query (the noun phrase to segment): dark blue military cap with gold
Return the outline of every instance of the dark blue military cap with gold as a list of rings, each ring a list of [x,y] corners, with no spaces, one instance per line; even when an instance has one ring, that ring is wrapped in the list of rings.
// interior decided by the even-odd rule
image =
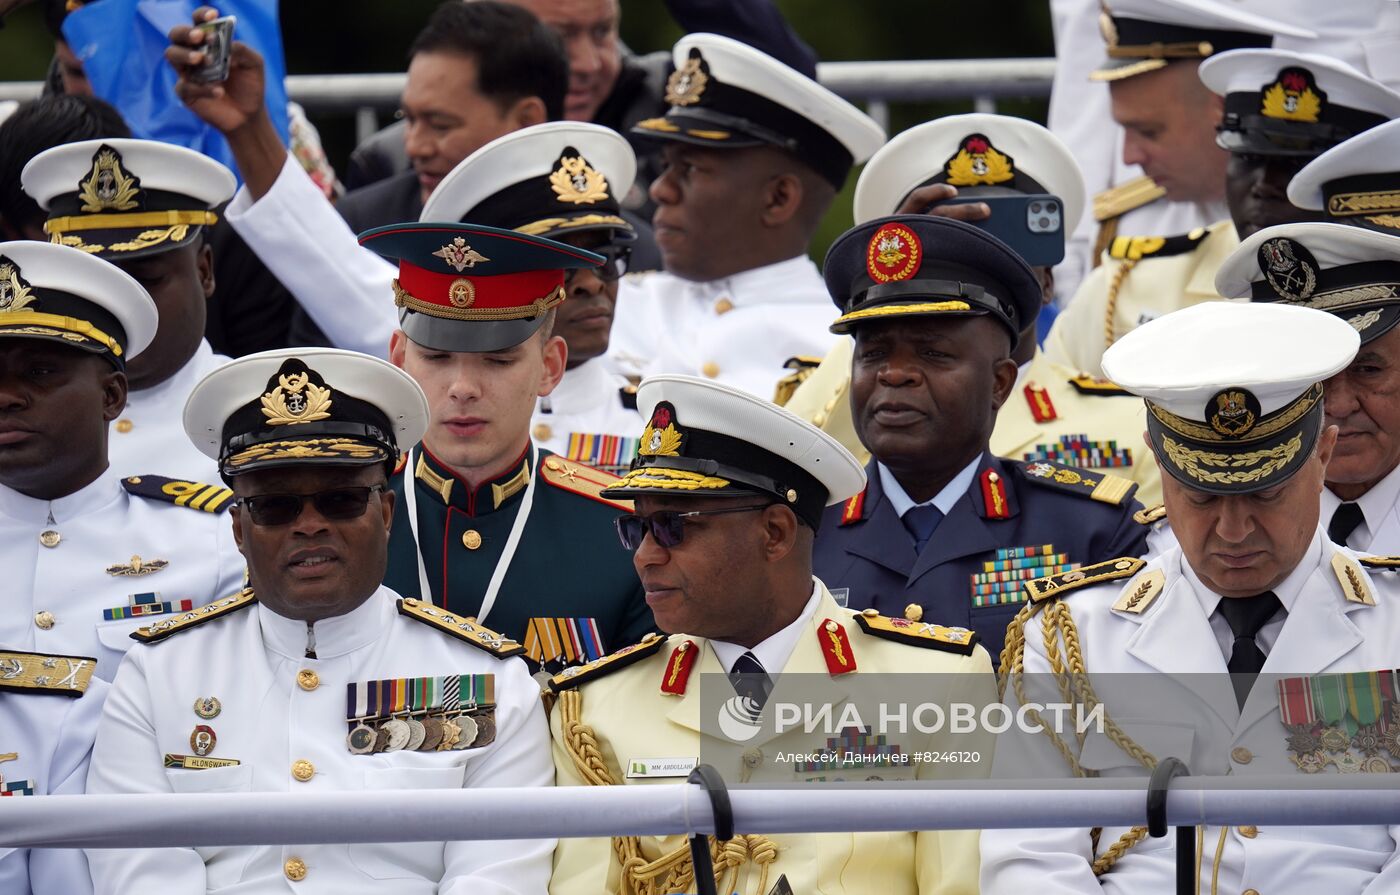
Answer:
[[[864,162],[884,143],[885,132],[874,120],[814,80],[740,41],[710,33],[694,33],[684,36],[673,48],[674,71],[666,83],[665,100],[672,105],[664,117],[642,120],[631,129],[637,135],[718,149],[772,146],[792,153],[840,190],[853,164]]]
[[[829,328],[836,333],[850,333],[861,323],[912,317],[948,317],[991,316],[1009,329],[1013,345],[1020,332],[1034,320],[1043,300],[1040,283],[1027,263],[1002,241],[974,225],[946,218],[923,215],[897,215],[873,219],[842,234],[829,249],[822,269],[827,288],[841,315]]]
[[[1218,301],[1199,304],[1158,317],[1129,333],[1104,352],[1103,369],[1112,381],[1146,400],[1148,437],[1162,469],[1191,490],[1224,495],[1250,493],[1278,486],[1295,474],[1311,457],[1324,423],[1322,382],[1350,364],[1361,344],[1356,330],[1338,317],[1313,308],[1277,303],[1245,303]]]
[[[194,150],[157,141],[113,138],[65,144],[39,153],[25,167],[21,176],[23,189],[50,215],[44,227],[53,241],[117,262],[169,251],[193,243],[203,226],[218,222],[214,209],[231,199],[237,186],[234,175],[225,166]]]
[[[53,342],[100,355],[120,369],[149,345],[158,327],[157,309],[151,297],[135,280],[114,265],[73,248],[34,241],[0,242],[0,337],[34,339]]]
[[[548,312],[565,300],[564,278],[566,269],[599,267],[605,259],[598,254],[550,240],[499,228],[468,224],[414,222],[379,227],[360,234],[360,244],[399,265],[399,273],[393,284],[395,303],[400,309],[400,326],[409,339],[423,347],[448,352],[497,352],[524,342],[542,326]]]
[[[1290,202],[1300,208],[1325,211],[1328,220],[1372,230],[1390,235],[1400,235],[1400,118],[1377,126],[1338,145],[1312,160],[1290,180],[1287,191]]]
[[[201,452],[218,461],[224,478],[264,469],[301,464],[366,466],[382,462],[391,471],[401,453],[419,440],[428,422],[428,405],[421,388],[408,374],[388,362],[356,352],[326,348],[293,348],[268,351],[239,358],[208,374],[192,391],[183,412],[186,433]]]
[[[1198,61],[1230,50],[1270,46],[1275,34],[1304,38],[1316,38],[1314,32],[1240,9],[1233,4],[1211,0],[1104,0],[1100,17],[1100,31],[1106,45],[1107,59],[1089,77],[1095,81],[1115,81],[1163,68],[1174,61]]]

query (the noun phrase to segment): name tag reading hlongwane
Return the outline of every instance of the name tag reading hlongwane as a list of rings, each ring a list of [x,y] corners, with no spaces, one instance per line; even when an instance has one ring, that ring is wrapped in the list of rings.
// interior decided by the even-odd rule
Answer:
[[[240,761],[236,759],[207,757],[166,753],[164,757],[164,767],[169,768],[200,769],[206,769],[235,766],[239,765]]]
[[[687,777],[698,764],[698,759],[694,757],[674,757],[670,758],[634,758],[629,761],[626,777],[630,779],[649,778]]]

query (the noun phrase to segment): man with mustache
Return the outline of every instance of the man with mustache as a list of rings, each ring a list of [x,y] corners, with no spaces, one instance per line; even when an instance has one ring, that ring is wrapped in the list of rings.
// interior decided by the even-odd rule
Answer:
[[[841,315],[830,329],[855,336],[850,393],[856,434],[872,456],[864,492],[826,511],[817,544],[815,571],[849,607],[973,628],[995,656],[1000,652],[1004,630],[1021,602],[1019,584],[1042,568],[1069,568],[1142,551],[1146,534],[1134,518],[1136,484],[1109,472],[1081,470],[1044,460],[1010,461],[993,456],[988,447],[999,407],[1008,399],[1018,371],[1011,354],[1020,335],[1041,307],[1041,284],[1025,261],[997,238],[965,222],[923,215],[901,215],[873,219],[845,233],[830,249],[824,271],[828,289]]]

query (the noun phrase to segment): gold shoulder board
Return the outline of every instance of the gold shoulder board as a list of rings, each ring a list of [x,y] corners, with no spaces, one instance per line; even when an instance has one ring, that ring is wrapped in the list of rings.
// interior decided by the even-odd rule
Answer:
[[[123,478],[123,485],[127,492],[136,496],[170,503],[187,508],[212,513],[227,511],[234,493],[225,486],[178,480],[156,475],[142,475]]]
[[[501,658],[507,658],[524,654],[525,650],[522,645],[500,633],[486,627],[471,617],[460,616],[423,601],[411,598],[401,598],[398,602],[398,609],[401,614],[426,624]]]
[[[1359,563],[1340,552],[1334,552],[1331,565],[1347,601],[1370,606],[1376,606],[1375,597]]]
[[[1189,253],[1201,245],[1209,231],[1204,228],[1197,228],[1186,234],[1165,237],[1157,236],[1128,236],[1116,237],[1109,243],[1107,250],[1109,257],[1120,260],[1139,260],[1145,258],[1154,258],[1167,257]]]
[[[971,655],[979,640],[977,633],[965,628],[944,626],[920,621],[916,622],[901,618],[894,618],[883,616],[873,609],[867,609],[855,616],[855,621],[864,632],[872,636],[919,647],[944,651],[966,656]]]
[[[1358,559],[1359,563],[1366,568],[1384,571],[1393,571],[1400,570],[1400,556],[1365,556]]]
[[[216,600],[190,611],[164,620],[149,626],[140,627],[130,635],[132,639],[145,643],[155,643],[175,634],[212,620],[226,616],[257,603],[252,588],[246,588],[236,594]]]
[[[1165,585],[1165,575],[1161,569],[1155,569],[1131,582],[1120,595],[1119,599],[1112,606],[1112,610],[1136,614],[1140,614],[1146,610],[1163,590]]]
[[[661,635],[653,632],[648,634],[640,642],[582,665],[570,667],[550,678],[547,689],[556,694],[577,687],[584,683],[600,678],[637,662],[658,652],[667,639]]]
[[[780,379],[775,386],[773,402],[779,406],[785,406],[801,384],[807,380],[821,363],[822,357],[804,356],[794,356],[789,358],[784,362],[783,367],[791,372]]]
[[[1053,597],[1060,597],[1076,589],[1101,582],[1132,577],[1147,564],[1143,559],[1124,557],[1082,567],[1062,574],[1033,579],[1025,582],[1024,587],[1032,602],[1040,602]]]
[[[0,690],[36,694],[53,694],[80,697],[85,693],[95,670],[96,658],[12,651],[0,651]]]
[[[1116,475],[1094,471],[1090,471],[1042,460],[1035,460],[1014,464],[1027,481],[1040,486],[1114,505],[1120,505],[1136,491],[1136,483],[1129,479]]]
[[[557,488],[587,497],[626,512],[631,512],[634,507],[631,501],[609,499],[600,495],[603,489],[620,481],[620,477],[584,464],[553,455],[544,458],[539,465],[540,474],[544,481]]]
[[[1133,514],[1133,520],[1138,523],[1144,525],[1150,525],[1166,518],[1167,512],[1164,504],[1160,504],[1137,511]]]
[[[1082,373],[1068,380],[1069,384],[1080,394],[1099,396],[1130,396],[1131,393],[1108,380],[1095,377]]]
[[[1157,185],[1149,176],[1143,175],[1094,195],[1092,202],[1094,218],[1098,223],[1120,216],[1165,196],[1165,189]]]

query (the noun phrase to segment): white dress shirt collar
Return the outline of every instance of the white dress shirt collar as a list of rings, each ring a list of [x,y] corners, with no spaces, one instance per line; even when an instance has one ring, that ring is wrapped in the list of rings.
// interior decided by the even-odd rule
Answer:
[[[0,486],[0,513],[20,521],[38,525],[64,523],[115,503],[124,496],[119,474],[109,466],[97,479],[74,493],[52,500],[42,500],[26,496],[11,488]]]
[[[711,639],[710,643],[725,672],[730,671],[737,660],[746,652],[752,652],[769,675],[780,674],[795,648],[799,639],[815,614],[820,598],[820,591],[814,580],[812,593],[799,616],[789,624],[749,650],[740,645]]]
[[[907,511],[918,505],[933,505],[946,517],[960,498],[968,492],[982,458],[980,454],[948,482],[942,490],[931,499],[917,505],[898,482],[894,475],[887,467],[877,462],[877,467],[883,492],[898,516],[902,518]]]
[[[736,307],[759,304],[792,303],[806,303],[811,301],[811,294],[803,289],[791,289],[792,282],[811,281],[821,282],[821,276],[814,262],[804,254],[780,262],[744,271],[712,281],[697,282],[691,281],[688,286],[706,295],[722,295]]]
[[[264,605],[259,605],[259,619],[264,641],[270,651],[294,659],[306,658],[309,643],[314,634],[315,657],[322,660],[344,655],[374,642],[393,624],[392,616],[396,608],[397,594],[382,585],[361,606],[343,615],[320,620],[309,626],[306,621],[280,616]]]
[[[1363,521],[1347,540],[1346,546],[1363,551],[1370,551],[1372,542],[1381,529],[1387,516],[1394,512],[1400,497],[1400,466],[1397,466],[1355,501],[1363,514]],[[1320,519],[1324,529],[1328,526],[1336,510],[1343,501],[1328,488],[1322,490]]]

